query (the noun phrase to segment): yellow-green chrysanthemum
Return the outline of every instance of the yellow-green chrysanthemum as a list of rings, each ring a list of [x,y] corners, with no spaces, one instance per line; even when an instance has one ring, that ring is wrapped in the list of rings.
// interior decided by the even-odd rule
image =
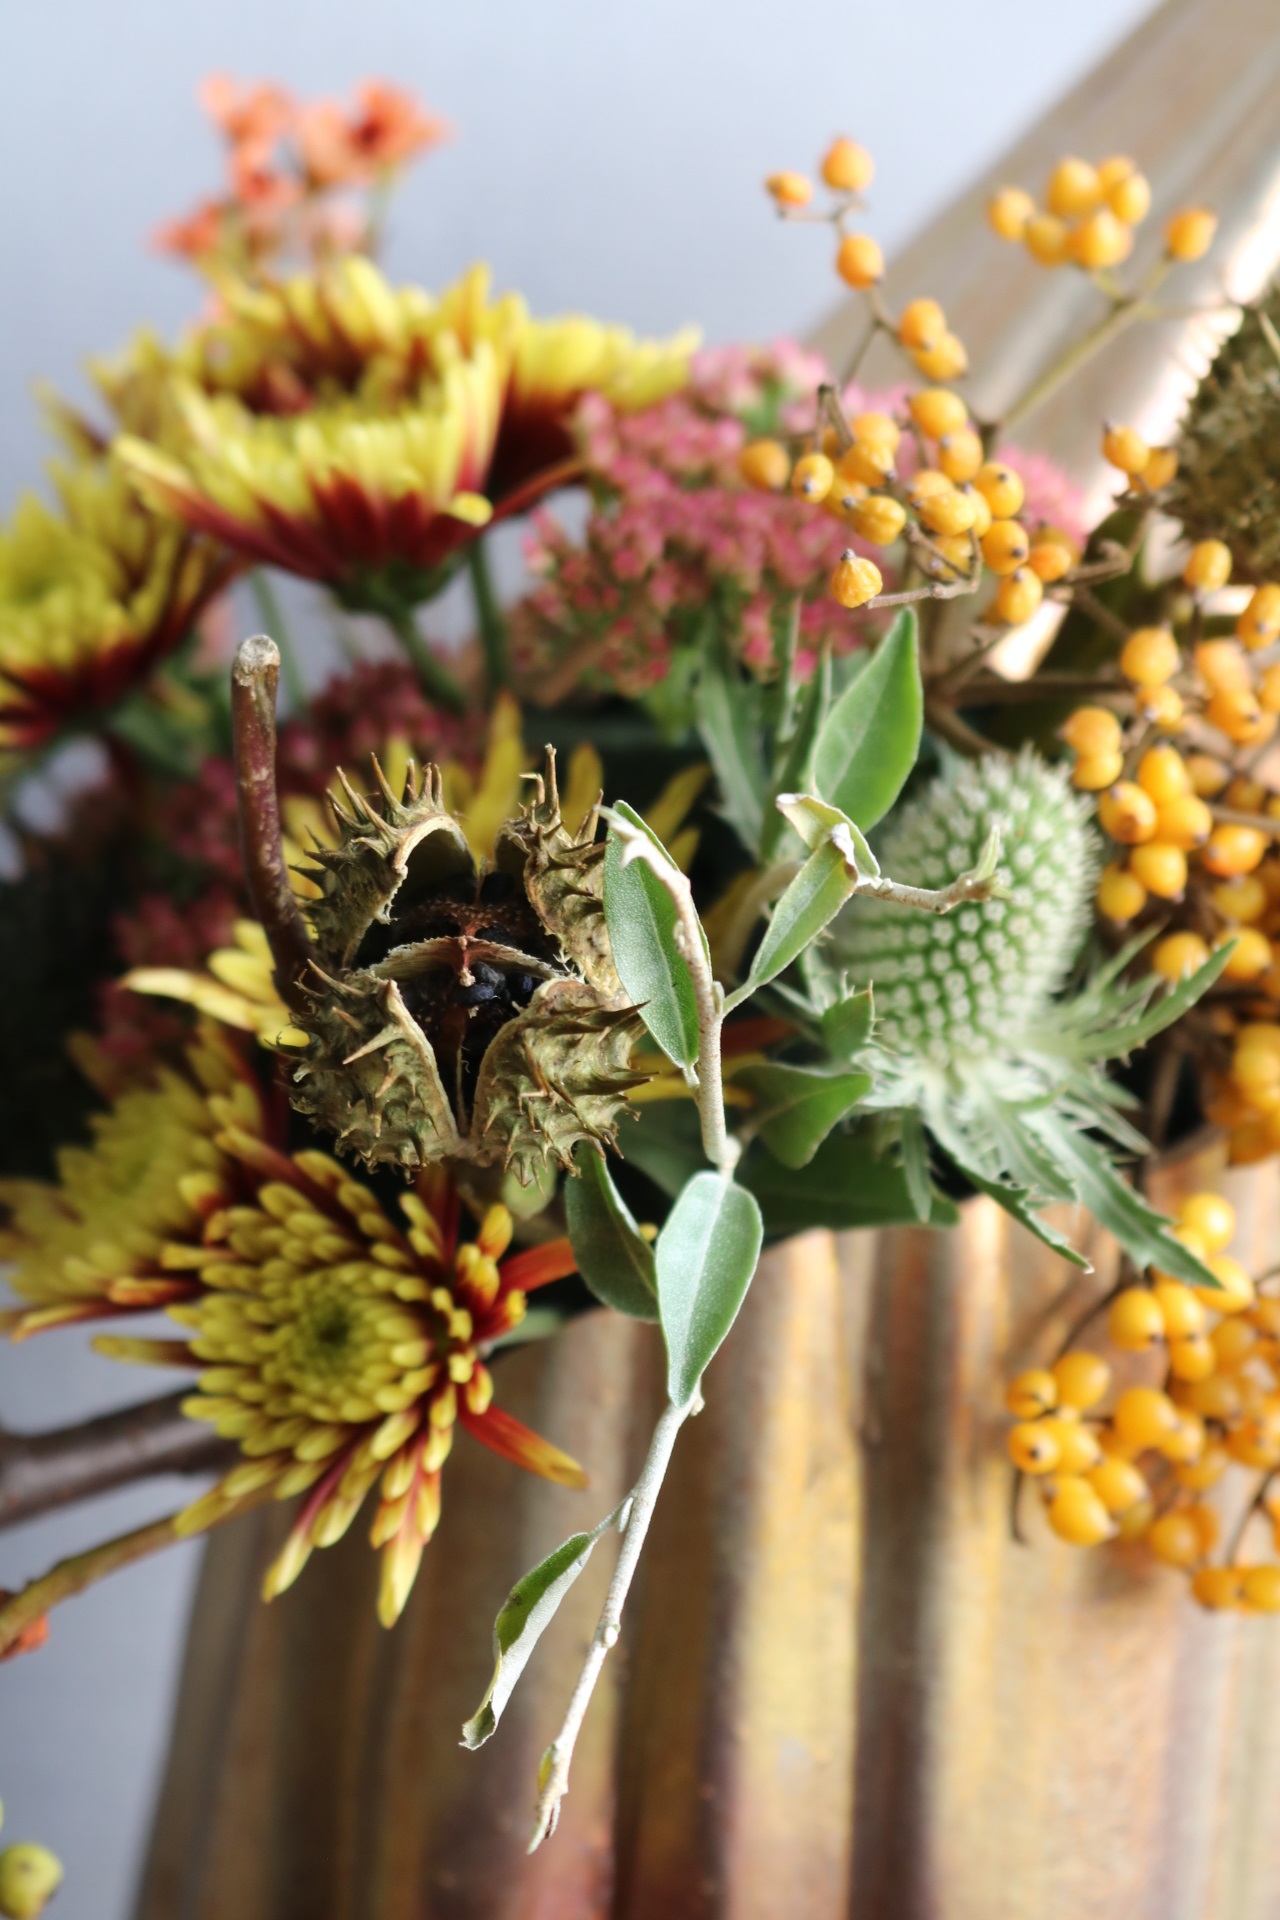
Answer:
[[[24,496],[0,538],[0,750],[36,748],[71,723],[114,704],[190,631],[199,614],[230,577],[231,566],[224,552],[144,506],[114,460],[91,456],[53,471],[60,506],[51,509],[33,495]]]
[[[31,1304],[3,1316],[14,1338],[69,1320],[114,1317],[166,1305],[187,1341],[100,1336],[94,1345],[113,1359],[195,1367],[199,1379],[183,1410],[237,1444],[245,1458],[178,1518],[178,1532],[196,1532],[264,1496],[307,1495],[264,1587],[268,1599],[295,1580],[313,1549],[340,1539],[377,1483],[371,1539],[384,1556],[378,1615],[388,1625],[400,1614],[439,1514],[440,1473],[458,1424],[508,1460],[564,1485],[585,1484],[577,1463],[495,1406],[485,1355],[524,1316],[526,1292],[576,1270],[567,1241],[554,1242],[505,1258],[513,1226],[506,1208],[491,1208],[473,1242],[457,1243],[457,1204],[447,1176],[426,1176],[400,1200],[405,1224],[396,1225],[370,1189],[318,1151],[288,1154],[264,1136],[263,1110],[250,1075],[231,1042],[209,1036],[190,1051],[190,1071],[126,1093],[96,1125],[93,1145],[61,1156],[59,1184],[9,1183],[0,1192],[12,1213],[0,1250],[16,1263],[15,1287]]]

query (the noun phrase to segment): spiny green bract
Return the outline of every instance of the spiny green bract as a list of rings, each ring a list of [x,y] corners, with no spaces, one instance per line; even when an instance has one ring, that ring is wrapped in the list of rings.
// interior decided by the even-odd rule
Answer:
[[[858,986],[874,985],[879,1044],[944,1069],[971,1057],[1009,1052],[1064,982],[1084,938],[1098,863],[1098,840],[1089,822],[1087,802],[1071,791],[1065,774],[1025,749],[1016,761],[994,758],[953,765],[896,815],[877,850],[884,870],[898,881],[939,889],[976,864],[992,825],[1000,826],[1002,847],[999,878],[1010,898],[963,906],[947,915],[914,913],[887,902],[860,899],[848,912],[837,934],[838,959]]]
[[[1223,343],[1190,405],[1177,442],[1179,468],[1168,494],[1169,508],[1191,538],[1222,538],[1231,549],[1237,575],[1255,582],[1275,577],[1280,568],[1280,353],[1277,349],[1277,330],[1280,326],[1280,288],[1273,288],[1252,308],[1246,309],[1239,328]]]

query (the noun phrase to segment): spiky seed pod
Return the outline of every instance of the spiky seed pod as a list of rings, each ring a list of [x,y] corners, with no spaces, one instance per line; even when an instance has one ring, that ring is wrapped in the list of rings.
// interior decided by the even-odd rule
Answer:
[[[643,1079],[628,1064],[643,1023],[620,989],[602,909],[603,844],[596,845],[594,815],[576,836],[563,825],[550,754],[546,779],[536,781],[533,801],[498,831],[492,867],[479,871],[460,825],[443,806],[438,775],[431,768],[399,798],[384,783],[381,811],[346,785],[347,805],[336,808],[339,843],[311,854],[321,897],[308,909],[318,957],[304,982],[309,1008],[296,1019],[310,1045],[294,1069],[293,1103],[367,1164],[392,1163],[407,1170],[440,1158],[510,1168],[524,1186],[551,1160],[568,1167],[575,1146],[584,1139],[611,1141],[626,1093]]]
[[[1240,328],[1223,344],[1189,406],[1178,443],[1178,470],[1168,492],[1169,508],[1191,539],[1220,538],[1230,547],[1237,577],[1256,582],[1280,574],[1280,287],[1245,312]]]
[[[991,826],[1001,830],[1002,860],[999,877],[1010,898],[963,906],[945,916],[912,913],[884,901],[858,900],[838,930],[838,958],[858,984],[875,986],[878,1040],[895,1051],[947,1069],[973,1057],[1009,1053],[1066,978],[1087,927],[1100,850],[1084,798],[1071,792],[1066,773],[1024,750],[1015,762],[996,757],[954,765],[896,815],[878,851],[884,870],[899,881],[939,889],[976,864]]]

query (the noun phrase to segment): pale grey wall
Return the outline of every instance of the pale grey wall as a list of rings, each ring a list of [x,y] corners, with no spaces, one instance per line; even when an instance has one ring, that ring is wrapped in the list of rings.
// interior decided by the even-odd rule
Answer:
[[[84,355],[119,343],[141,318],[171,328],[193,310],[193,285],[179,269],[145,251],[144,235],[213,186],[214,145],[193,108],[195,83],[211,68],[279,77],[297,90],[344,90],[353,78],[380,73],[412,86],[457,124],[456,144],[422,166],[395,213],[390,266],[432,285],[482,255],[544,311],[578,306],[655,331],[696,319],[714,340],[802,330],[833,296],[825,235],[780,228],[768,218],[757,181],[775,165],[810,166],[832,132],[851,131],[878,156],[873,226],[889,245],[902,239],[1149,8],[1150,0],[983,0],[811,0],[807,7],[757,0],[373,0],[46,0],[4,7],[0,246],[0,501],[37,476],[44,451],[27,389],[38,374],[72,386]],[[49,1649],[0,1670],[0,1793],[9,1809],[4,1838],[39,1837],[58,1849],[69,1867],[59,1920],[124,1920],[155,1779],[195,1557],[189,1549],[128,1573],[56,1615]],[[14,1426],[49,1424],[161,1390],[169,1375],[137,1377],[85,1354],[83,1340],[66,1332],[0,1355],[0,1410]],[[170,1508],[177,1488],[160,1486],[0,1537],[0,1584],[16,1585],[65,1552]]]

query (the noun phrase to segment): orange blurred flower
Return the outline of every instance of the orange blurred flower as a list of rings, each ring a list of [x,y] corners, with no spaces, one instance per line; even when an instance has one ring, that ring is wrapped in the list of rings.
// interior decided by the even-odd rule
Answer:
[[[325,98],[298,109],[295,134],[308,183],[321,188],[362,183],[399,166],[419,152],[442,142],[450,134],[447,122],[424,111],[410,93],[377,80],[362,83],[357,92],[359,109],[350,116],[338,101]]]

